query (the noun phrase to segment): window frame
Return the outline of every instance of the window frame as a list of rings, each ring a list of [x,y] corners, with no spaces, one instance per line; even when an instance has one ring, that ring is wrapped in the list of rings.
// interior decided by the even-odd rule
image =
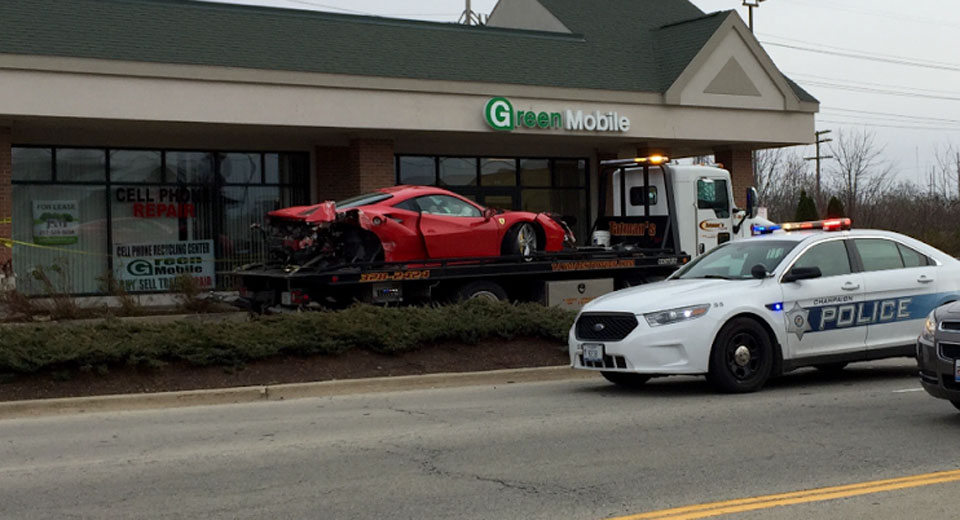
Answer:
[[[790,261],[778,278],[778,283],[784,284],[783,278],[794,268],[796,264],[808,251],[817,246],[836,241],[841,242],[844,247],[850,267],[850,272],[845,274],[822,276],[819,278],[832,278],[836,276],[844,276],[861,273],[862,271],[858,256],[854,257],[855,251],[852,250],[853,246],[849,241],[847,237],[832,237],[828,239],[818,240],[813,242],[800,249]]]

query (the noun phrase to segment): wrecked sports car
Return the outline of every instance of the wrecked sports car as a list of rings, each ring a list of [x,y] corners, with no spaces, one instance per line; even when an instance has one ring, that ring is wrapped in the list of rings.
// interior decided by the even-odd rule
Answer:
[[[498,210],[481,206],[459,195],[439,188],[420,186],[396,186],[337,202],[329,201],[314,205],[281,209],[268,213],[269,231],[263,230],[270,245],[270,261],[288,265],[316,267],[375,262],[407,262],[416,260],[505,256],[531,257],[537,252],[554,252],[574,247],[575,239],[569,226],[557,216],[549,214]]]

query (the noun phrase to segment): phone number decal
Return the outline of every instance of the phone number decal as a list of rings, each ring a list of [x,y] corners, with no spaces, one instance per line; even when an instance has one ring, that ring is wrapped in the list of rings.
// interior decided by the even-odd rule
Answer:
[[[419,270],[415,271],[398,271],[390,273],[388,272],[362,273],[359,281],[362,283],[373,282],[397,281],[421,280],[430,278],[431,272],[428,270]]]

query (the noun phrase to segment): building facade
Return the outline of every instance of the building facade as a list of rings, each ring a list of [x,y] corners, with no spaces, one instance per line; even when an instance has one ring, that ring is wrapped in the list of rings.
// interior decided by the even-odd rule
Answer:
[[[177,0],[16,0],[0,5],[6,31],[0,33],[0,238],[5,244],[0,257],[22,291],[37,295],[53,287],[77,294],[101,294],[113,278],[133,292],[165,291],[172,276],[186,272],[209,287],[230,288],[225,272],[263,257],[263,243],[251,228],[274,208],[348,197],[397,183],[441,185],[491,207],[553,212],[576,217],[581,236],[596,216],[597,169],[601,159],[661,153],[675,158],[711,155],[732,172],[738,198],[752,182],[752,150],[812,142],[817,101],[780,72],[735,12],[703,13],[685,0],[612,0],[598,4],[571,0],[502,0],[482,27]]]

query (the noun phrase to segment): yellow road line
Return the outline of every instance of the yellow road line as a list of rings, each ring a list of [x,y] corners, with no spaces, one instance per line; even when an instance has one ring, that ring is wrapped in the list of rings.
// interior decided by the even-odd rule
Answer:
[[[898,478],[770,495],[688,506],[614,518],[608,520],[690,520],[777,507],[863,495],[950,482],[960,481],[960,469]]]

